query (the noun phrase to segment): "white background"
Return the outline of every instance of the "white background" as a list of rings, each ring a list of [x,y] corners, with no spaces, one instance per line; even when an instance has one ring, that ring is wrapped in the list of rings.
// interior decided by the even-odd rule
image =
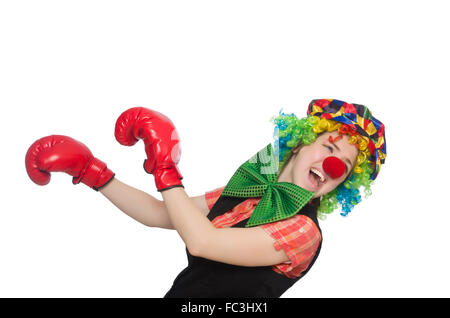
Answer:
[[[303,118],[310,100],[316,98],[334,98],[369,106],[373,114],[386,125],[387,159],[373,188],[373,195],[355,208],[346,219],[336,212],[321,224],[324,236],[321,255],[309,273],[282,297],[449,297],[449,210],[446,187],[449,177],[446,156],[448,146],[449,70],[448,12],[443,1],[242,1],[2,1],[0,5],[0,86],[1,124],[0,297],[163,297],[178,273],[187,264],[183,243],[175,231],[145,227],[124,214],[99,193],[81,184],[73,186],[69,175],[55,172],[48,186],[37,186],[27,176],[24,163],[26,150],[36,139],[53,134],[68,135],[84,143],[115,172],[118,179],[161,199],[155,188],[153,177],[143,171],[144,150],[142,142],[131,148],[122,147],[114,140],[114,124],[119,114],[130,107],[143,106],[163,112],[176,124],[181,140],[182,154],[179,166],[188,195],[194,196],[224,185],[239,165],[273,140],[271,118],[282,109]]]

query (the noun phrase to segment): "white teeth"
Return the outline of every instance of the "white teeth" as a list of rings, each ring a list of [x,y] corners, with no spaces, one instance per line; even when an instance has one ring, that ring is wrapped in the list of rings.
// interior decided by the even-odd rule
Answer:
[[[311,168],[311,171],[317,175],[319,176],[321,182],[324,182],[325,180],[324,176],[322,175],[320,171],[316,170],[315,168]]]

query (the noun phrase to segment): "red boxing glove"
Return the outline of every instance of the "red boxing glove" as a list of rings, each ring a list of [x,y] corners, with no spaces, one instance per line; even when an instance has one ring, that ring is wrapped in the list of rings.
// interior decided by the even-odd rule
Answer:
[[[73,184],[83,183],[97,191],[114,177],[114,173],[109,169],[105,163],[94,157],[89,149],[82,143],[69,137],[61,135],[51,135],[40,139],[34,142],[29,148],[26,154],[25,161],[27,172],[32,181],[39,185],[45,185],[49,183],[51,177],[49,172],[65,172],[73,177]]]
[[[115,131],[116,140],[121,144],[127,146],[132,146],[140,139],[144,141],[147,158],[144,162],[144,169],[147,173],[154,174],[155,182],[158,191],[167,190],[174,187],[184,187],[181,182],[182,176],[177,167],[181,154],[181,149],[178,134],[174,125],[168,117],[156,111],[141,107],[135,107],[127,110],[120,115],[116,122]]]

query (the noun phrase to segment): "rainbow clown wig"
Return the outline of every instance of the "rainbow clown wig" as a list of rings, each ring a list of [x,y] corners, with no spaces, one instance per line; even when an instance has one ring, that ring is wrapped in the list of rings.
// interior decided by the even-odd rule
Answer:
[[[342,209],[341,216],[347,216],[354,206],[361,202],[360,188],[364,186],[365,198],[371,195],[371,185],[377,176],[386,156],[385,129],[384,125],[372,115],[369,109],[365,105],[351,104],[335,99],[318,99],[312,101],[309,105],[306,117],[299,119],[293,114],[285,114],[280,110],[279,115],[271,118],[271,122],[275,123],[274,135],[275,141],[274,146],[275,152],[279,157],[278,171],[280,172],[291,157],[293,149],[300,145],[312,144],[321,133],[336,131],[341,135],[349,135],[349,144],[355,144],[359,151],[356,163],[346,180],[332,191],[321,197],[318,209],[318,218],[323,219],[337,208],[339,203]]]

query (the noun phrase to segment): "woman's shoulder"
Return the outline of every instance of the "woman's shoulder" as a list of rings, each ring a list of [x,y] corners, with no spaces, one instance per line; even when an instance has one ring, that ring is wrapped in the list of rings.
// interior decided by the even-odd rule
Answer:
[[[297,214],[287,219],[267,224],[262,225],[263,228],[270,233],[280,239],[283,238],[286,240],[312,240],[314,241],[321,240],[321,232],[316,224],[309,216],[301,214]]]

